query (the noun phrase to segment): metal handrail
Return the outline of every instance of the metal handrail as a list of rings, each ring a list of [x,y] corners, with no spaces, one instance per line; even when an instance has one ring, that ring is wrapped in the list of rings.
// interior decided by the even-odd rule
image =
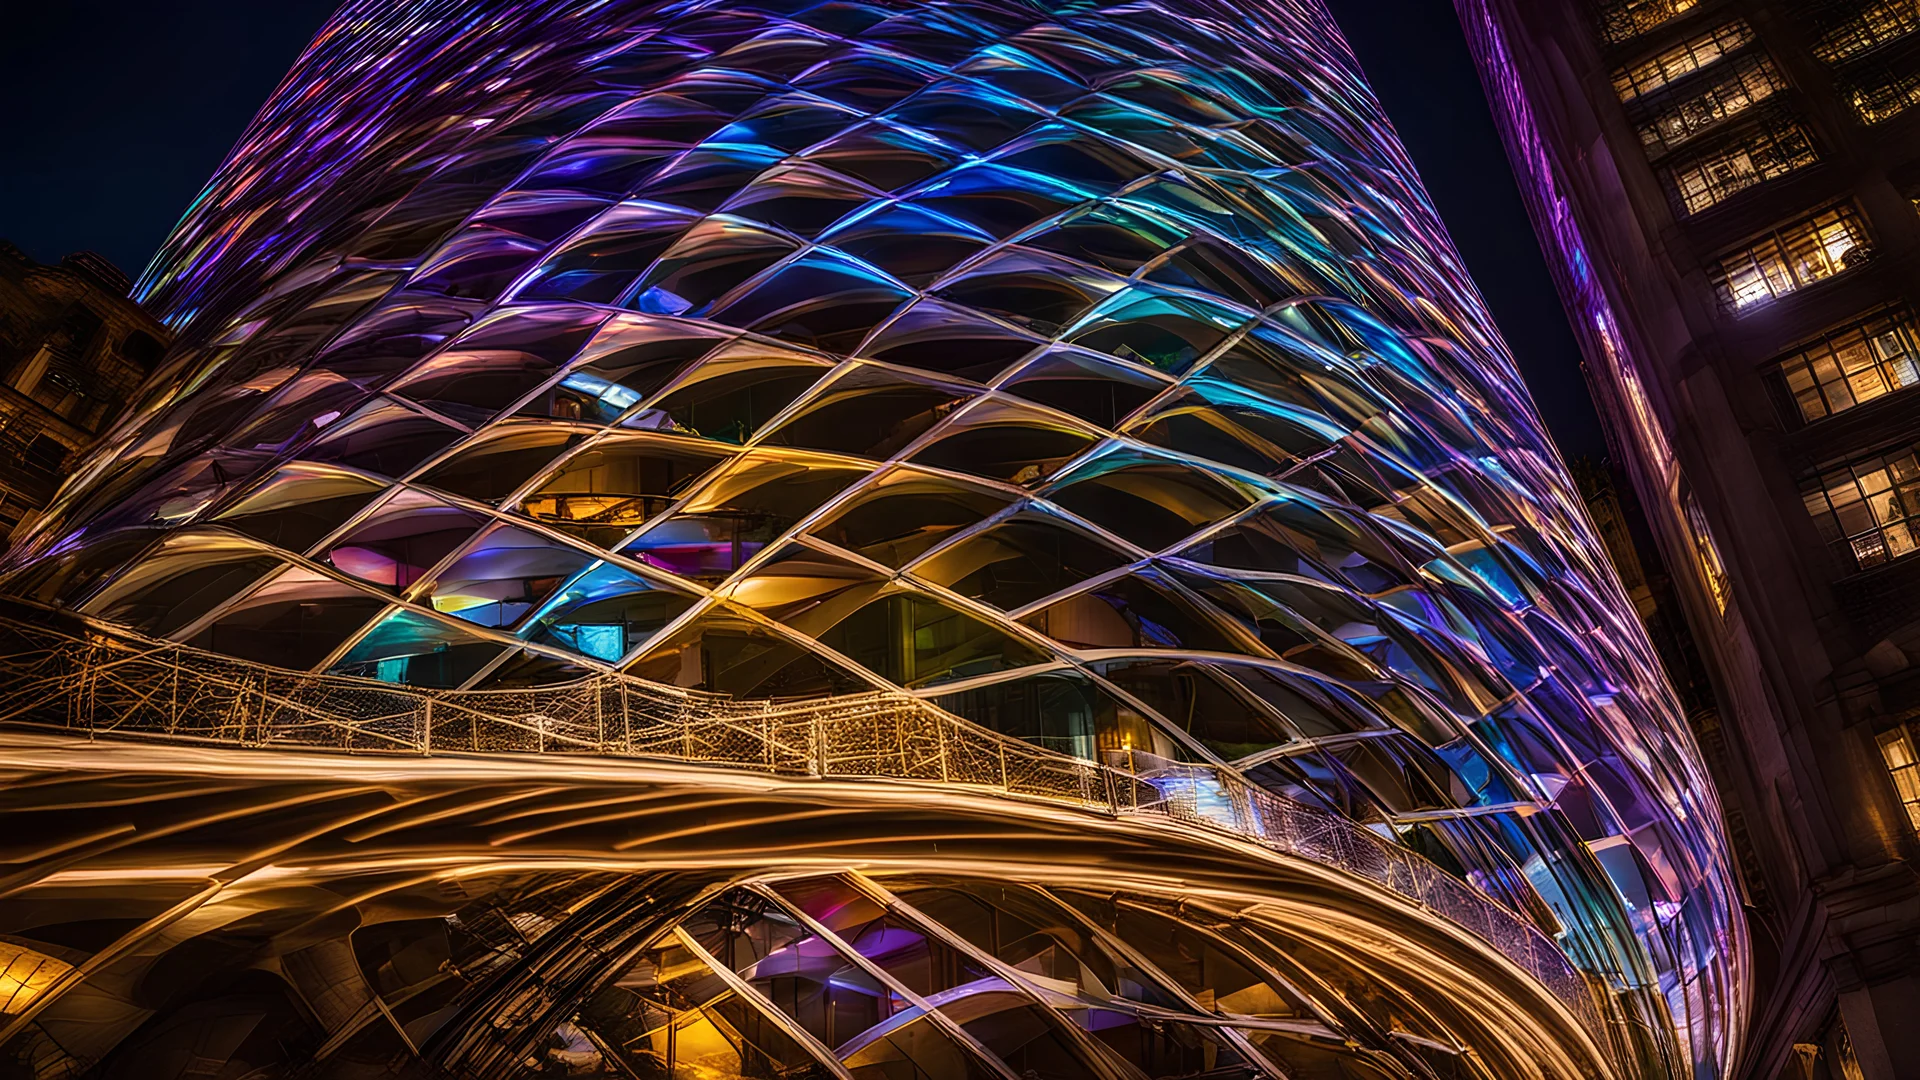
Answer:
[[[1281,797],[1213,766],[1176,763],[1132,750],[1097,763],[1046,749],[984,728],[907,694],[881,691],[798,701],[751,701],[603,673],[567,684],[516,690],[431,691],[356,678],[289,671],[84,623],[69,632],[0,615],[0,722],[259,747],[415,753],[462,752],[562,753],[660,758],[798,777],[890,779],[960,785],[1118,816],[1151,817],[1216,830],[1369,880],[1476,934],[1554,993],[1601,1045],[1606,1045],[1589,983],[1540,929],[1425,859],[1336,814]]]

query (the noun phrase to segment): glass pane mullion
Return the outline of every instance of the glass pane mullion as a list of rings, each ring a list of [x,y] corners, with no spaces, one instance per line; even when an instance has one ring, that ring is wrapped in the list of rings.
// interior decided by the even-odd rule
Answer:
[[[854,1080],[851,1074],[839,1061],[832,1052],[801,1025],[713,955],[682,927],[676,927],[673,933],[676,943],[707,965],[708,969],[731,989],[738,998],[751,1004],[757,1012],[804,1048],[839,1080]]]

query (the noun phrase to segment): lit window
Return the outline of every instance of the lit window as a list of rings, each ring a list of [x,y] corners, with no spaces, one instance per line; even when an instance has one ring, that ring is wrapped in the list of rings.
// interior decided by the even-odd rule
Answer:
[[[1920,760],[1916,760],[1914,745],[1903,727],[1878,735],[1877,741],[1899,798],[1913,827],[1920,830]]]
[[[1765,118],[1742,133],[1742,137],[1728,145],[1697,153],[1667,168],[1665,174],[1683,215],[1694,215],[1748,188],[1818,161],[1812,140],[1804,128],[1792,120],[1777,116]]]
[[[1735,312],[1781,297],[1859,265],[1870,253],[1864,228],[1852,206],[1843,204],[1782,225],[1712,262],[1709,274],[1724,309]]]
[[[1694,548],[1695,558],[1703,580],[1719,612],[1724,615],[1731,597],[1731,587],[1724,563],[1710,532],[1704,515],[1692,493],[1688,491],[1684,498],[1683,512]]]
[[[1857,569],[1866,570],[1920,550],[1914,531],[1920,517],[1920,460],[1912,449],[1889,455],[1873,457],[1821,474],[1812,486],[1803,489],[1803,500],[1824,540],[1842,551]]]
[[[1602,31],[1607,41],[1616,44],[1624,42],[1661,25],[1697,7],[1701,0],[1602,0],[1601,9]]]
[[[1671,151],[1700,132],[1730,117],[1740,114],[1786,88],[1785,81],[1765,56],[1750,56],[1739,61],[1724,75],[1694,94],[1662,110],[1637,126],[1642,143],[1656,153]]]
[[[1804,422],[1811,422],[1898,390],[1920,384],[1920,348],[1910,312],[1902,309],[1882,313],[1823,334],[1820,341],[1781,362],[1779,370]]]
[[[1616,69],[1613,76],[1615,88],[1623,103],[1653,92],[1683,77],[1710,65],[1754,41],[1754,33],[1747,22],[1736,20],[1664,51],[1648,59]]]
[[[1850,104],[1863,124],[1875,124],[1896,116],[1920,101],[1920,73],[1909,64],[1896,67],[1884,64],[1870,63],[1836,80],[1842,95]]]
[[[1818,36],[1811,49],[1818,58],[1829,64],[1843,61],[1920,30],[1920,5],[1913,0],[1879,0],[1865,5],[1863,10]]]

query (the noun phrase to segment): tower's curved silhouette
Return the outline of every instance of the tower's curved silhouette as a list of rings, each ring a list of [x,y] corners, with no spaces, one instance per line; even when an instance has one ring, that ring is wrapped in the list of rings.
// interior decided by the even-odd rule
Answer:
[[[881,692],[1186,796],[1202,826],[1239,782],[1347,818],[1481,890],[1570,957],[1612,1025],[1559,1060],[1473,1011],[1526,997],[1423,937],[1430,986],[1362,940],[1417,940],[1357,879],[1276,900],[1286,873],[1126,830],[976,791],[902,805],[883,780],[829,798],[718,773],[646,774],[646,797],[539,762],[520,787],[579,786],[634,832],[606,850],[709,830],[721,839],[640,873],[560,843],[472,885],[447,872],[336,938],[271,950],[317,1061],[357,1044],[464,1075],[509,1075],[522,1059],[623,1075],[1068,1076],[1498,1074],[1504,1060],[1655,1075],[1718,1076],[1738,1026],[1745,954],[1712,795],[1657,667],[1487,313],[1331,21],[1313,0],[1183,3],[528,0],[484,4],[361,0],[328,22],[137,287],[180,338],[140,405],[15,548],[7,590],[113,628],[270,668],[472,695],[630,678],[772,705]],[[543,826],[480,828],[511,813],[466,808],[435,819],[445,851],[523,843]],[[521,791],[427,761],[395,789],[427,803],[455,788]],[[311,929],[326,905],[264,889],[256,909]],[[285,889],[378,890],[348,873],[315,869]],[[81,970],[89,961],[26,928],[36,954]],[[223,750],[216,770],[254,768],[268,751]],[[658,799],[730,807],[678,819]]]

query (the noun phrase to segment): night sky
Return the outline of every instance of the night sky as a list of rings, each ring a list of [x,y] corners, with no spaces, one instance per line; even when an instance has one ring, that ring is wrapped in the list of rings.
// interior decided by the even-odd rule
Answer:
[[[1489,306],[1519,364],[1551,433],[1565,456],[1605,457],[1606,446],[1580,366],[1580,355],[1529,222],[1450,0],[1324,0],[1335,14]]]
[[[0,112],[0,144],[7,152],[0,174],[0,236],[47,263],[79,248],[99,251],[135,277],[334,5],[329,0],[59,0],[19,6],[0,41],[0,74],[10,106]],[[1605,453],[1579,365],[1578,353],[1526,219],[1449,0],[1329,0],[1510,343],[1555,438],[1568,456]]]
[[[6,82],[0,118],[0,143],[6,158],[0,170],[0,236],[45,263],[77,249],[94,249],[136,277],[339,0],[23,0],[9,6],[0,40],[0,79]]]

